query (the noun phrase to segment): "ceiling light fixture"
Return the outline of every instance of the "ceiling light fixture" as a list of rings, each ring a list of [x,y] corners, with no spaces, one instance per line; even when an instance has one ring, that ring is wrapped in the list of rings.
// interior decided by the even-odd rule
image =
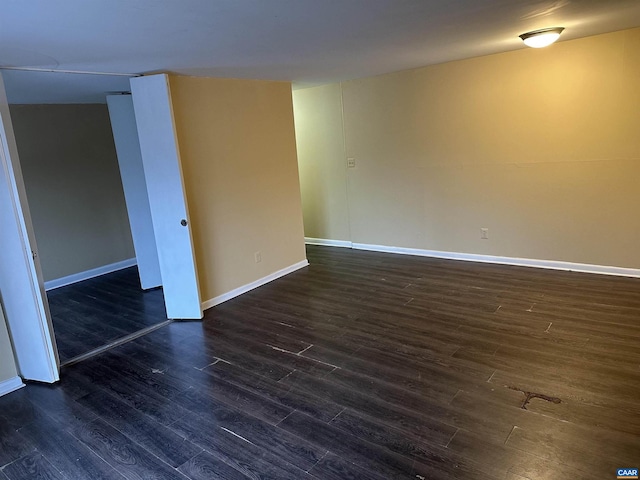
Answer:
[[[519,35],[519,36],[526,45],[533,48],[543,48],[555,42],[563,31],[565,27],[552,27],[529,32]]]

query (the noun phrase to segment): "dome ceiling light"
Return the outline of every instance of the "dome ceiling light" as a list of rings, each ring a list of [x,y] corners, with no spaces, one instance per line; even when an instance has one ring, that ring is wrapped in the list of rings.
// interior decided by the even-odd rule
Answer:
[[[555,42],[563,31],[565,27],[551,27],[524,33],[519,36],[526,45],[533,48],[543,48]]]

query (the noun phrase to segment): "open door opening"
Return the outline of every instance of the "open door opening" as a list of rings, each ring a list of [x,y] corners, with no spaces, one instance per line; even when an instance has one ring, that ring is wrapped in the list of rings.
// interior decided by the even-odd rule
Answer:
[[[134,262],[119,259],[113,264],[73,273],[62,278],[47,278],[35,275],[32,287],[40,290],[41,316],[33,323],[50,335],[49,345],[37,345],[31,340],[22,345],[14,340],[17,357],[23,351],[50,353],[54,374],[25,377],[46,381],[57,381],[58,365],[74,362],[168,323],[170,318],[203,318],[201,309],[190,230],[182,224],[188,222],[188,211],[184,194],[168,86],[165,76],[154,76],[149,86],[143,81],[138,90],[135,109],[136,95],[104,95],[108,104],[111,132],[117,153],[113,160],[118,163],[128,219],[135,248]],[[148,144],[161,132],[170,132],[171,137],[162,142],[162,155],[157,155]],[[33,225],[29,215],[23,230],[32,229],[33,246],[42,220],[51,216],[39,215]],[[35,248],[32,271],[39,272],[41,258]],[[137,131],[140,125],[147,147],[141,149]],[[26,187],[23,193],[25,204],[30,188],[30,175],[26,175]],[[47,189],[55,184],[56,171],[47,178]],[[21,239],[19,243],[23,250],[31,252],[29,244]],[[62,189],[58,195],[68,198],[71,189]],[[11,127],[8,102],[5,102],[7,121]],[[17,171],[22,179],[23,170],[18,163]],[[35,132],[36,141],[43,144],[42,139]],[[87,143],[87,139],[77,139],[78,144]],[[20,149],[20,134],[15,157]],[[42,105],[43,110],[56,105]],[[30,71],[28,75],[45,75]],[[92,243],[90,234],[84,241]],[[103,100],[101,108],[108,112]],[[139,110],[142,120],[135,118]],[[70,75],[66,74],[45,73],[49,75]],[[57,201],[55,195],[49,203]],[[61,362],[56,357],[59,350]]]

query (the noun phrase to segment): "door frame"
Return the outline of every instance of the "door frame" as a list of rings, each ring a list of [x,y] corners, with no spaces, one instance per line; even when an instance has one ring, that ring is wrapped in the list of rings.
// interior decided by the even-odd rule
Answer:
[[[11,337],[20,376],[25,379],[51,383],[58,381],[60,364],[38,253],[37,247],[20,164],[2,73],[0,71],[0,135],[1,139],[0,160],[0,167],[7,185],[10,200],[9,204],[0,205],[4,215],[15,220],[3,226],[8,244],[2,247],[9,250],[0,261],[0,278],[9,294],[3,301],[5,309],[5,317]]]

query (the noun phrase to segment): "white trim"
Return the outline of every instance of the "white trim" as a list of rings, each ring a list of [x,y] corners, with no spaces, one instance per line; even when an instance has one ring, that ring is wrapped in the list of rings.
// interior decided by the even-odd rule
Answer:
[[[45,288],[47,291],[64,286],[113,272],[136,265],[136,257],[92,269],[74,274],[56,279],[44,282]]]
[[[0,382],[0,397],[4,395],[8,394],[25,386],[20,376],[15,376],[15,377],[8,379],[4,381]]]
[[[440,251],[409,248],[356,243],[352,243],[352,248],[355,249],[399,254],[431,257],[447,259],[511,265],[590,273],[631,277],[640,277],[640,269],[567,262],[563,261],[556,261],[510,257]]]
[[[353,245],[351,241],[335,240],[315,238],[309,237],[305,237],[305,242],[306,244],[326,246],[330,246],[348,248],[353,248]]]
[[[202,309],[205,310],[222,303],[247,292],[270,282],[309,265],[308,260],[304,260],[299,262],[261,278],[255,281],[232,290],[224,294],[202,302]]]
[[[630,277],[640,277],[640,269],[558,261],[499,256],[441,251],[379,245],[372,244],[354,243],[347,241],[305,237],[305,244],[350,248],[361,250],[438,258],[446,259],[521,266],[568,271]]]
[[[33,67],[22,67],[4,66],[0,66],[0,70],[8,70],[25,71],[34,72],[53,73],[76,74],[90,75],[109,76],[137,77],[142,76],[142,74],[128,73],[103,72],[93,71],[66,70],[60,69],[43,68]]]

